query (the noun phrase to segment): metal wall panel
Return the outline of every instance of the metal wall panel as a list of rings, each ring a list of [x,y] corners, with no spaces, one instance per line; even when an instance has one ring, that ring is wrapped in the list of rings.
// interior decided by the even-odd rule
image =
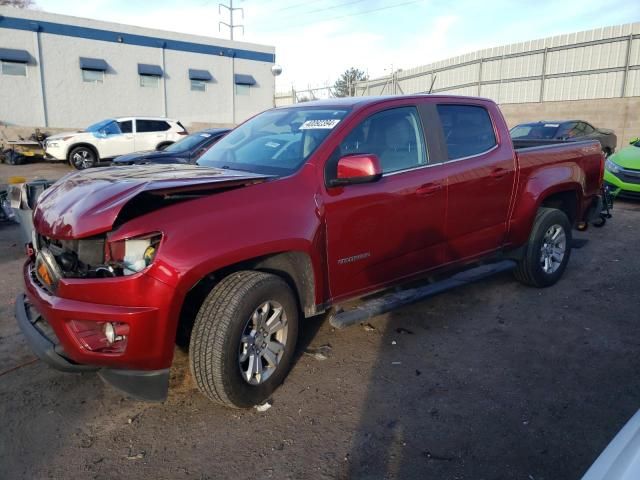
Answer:
[[[630,60],[629,64],[632,65],[640,65],[640,39],[634,39],[632,42],[630,56]]]
[[[547,79],[545,82],[544,101],[576,100],[581,99],[608,98],[617,97],[621,96],[624,72],[613,72],[585,75],[580,75]]]
[[[431,81],[432,77],[431,74],[426,74],[424,75],[403,79],[399,77],[398,80],[398,85],[401,90],[397,93],[406,93],[404,94],[423,92],[428,92],[431,86]]]
[[[619,41],[614,43],[598,44],[589,46],[549,52],[547,57],[546,74],[552,74],[592,70],[608,68],[621,67],[625,65],[628,41]]]
[[[629,97],[636,96],[640,96],[640,70],[629,70],[626,86],[626,94],[625,96]]]
[[[502,79],[510,79],[537,76],[542,75],[542,69],[544,56],[541,52],[537,54],[526,55],[515,57],[501,58],[501,59],[483,62],[482,67],[482,81],[492,81]]]
[[[442,71],[436,73],[436,77],[434,85],[434,89],[439,89],[453,87],[470,83],[477,82],[479,77],[479,63],[473,64]]]
[[[499,103],[522,103],[535,102],[539,101],[540,96],[541,80],[529,80],[525,81],[510,82],[498,83],[481,85],[480,96],[489,98]]]
[[[463,87],[459,88],[455,88],[444,90],[440,90],[436,93],[439,93],[453,95],[474,96],[478,96],[478,88],[477,84],[472,86]]]

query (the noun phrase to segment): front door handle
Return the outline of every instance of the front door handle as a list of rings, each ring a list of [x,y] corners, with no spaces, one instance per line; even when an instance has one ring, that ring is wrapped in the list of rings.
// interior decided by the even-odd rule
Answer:
[[[508,174],[508,170],[503,168],[496,168],[491,171],[490,176],[498,179],[503,177]]]
[[[416,193],[417,195],[422,196],[427,196],[435,194],[438,191],[442,188],[442,184],[441,183],[437,183],[433,182],[435,183],[428,183],[421,186],[417,188]]]

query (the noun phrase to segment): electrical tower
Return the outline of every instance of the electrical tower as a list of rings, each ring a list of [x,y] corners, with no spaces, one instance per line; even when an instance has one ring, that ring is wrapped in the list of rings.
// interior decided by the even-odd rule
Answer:
[[[244,36],[244,25],[236,25],[234,21],[234,14],[236,11],[240,11],[243,20],[244,18],[244,11],[242,7],[234,8],[233,5],[233,0],[229,0],[229,5],[221,3],[219,5],[219,14],[221,14],[223,8],[229,12],[229,23],[219,21],[219,31],[221,31],[221,25],[224,25],[229,28],[230,32],[230,40],[234,40],[234,28],[241,28]]]

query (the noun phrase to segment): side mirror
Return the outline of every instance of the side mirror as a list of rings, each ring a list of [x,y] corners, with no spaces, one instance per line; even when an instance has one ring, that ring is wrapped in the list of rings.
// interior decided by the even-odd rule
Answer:
[[[329,186],[341,186],[353,184],[368,183],[374,182],[378,180],[382,177],[382,169],[378,157],[373,154],[358,154],[343,157],[338,160],[337,169],[337,178],[330,181]]]

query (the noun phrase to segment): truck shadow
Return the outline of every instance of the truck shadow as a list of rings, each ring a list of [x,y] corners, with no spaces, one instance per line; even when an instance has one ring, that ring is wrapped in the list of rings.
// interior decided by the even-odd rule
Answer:
[[[354,435],[344,478],[354,479],[405,478],[536,478],[579,478],[620,428],[637,411],[640,388],[635,379],[640,360],[631,345],[640,341],[631,321],[621,322],[609,304],[579,305],[584,299],[567,297],[578,270],[569,268],[558,287],[539,290],[518,285],[508,273],[454,290],[371,321],[381,342],[368,382],[368,390],[357,430]],[[601,321],[598,331],[619,330],[620,334],[592,336],[591,327]],[[585,319],[585,307],[591,311]]]

